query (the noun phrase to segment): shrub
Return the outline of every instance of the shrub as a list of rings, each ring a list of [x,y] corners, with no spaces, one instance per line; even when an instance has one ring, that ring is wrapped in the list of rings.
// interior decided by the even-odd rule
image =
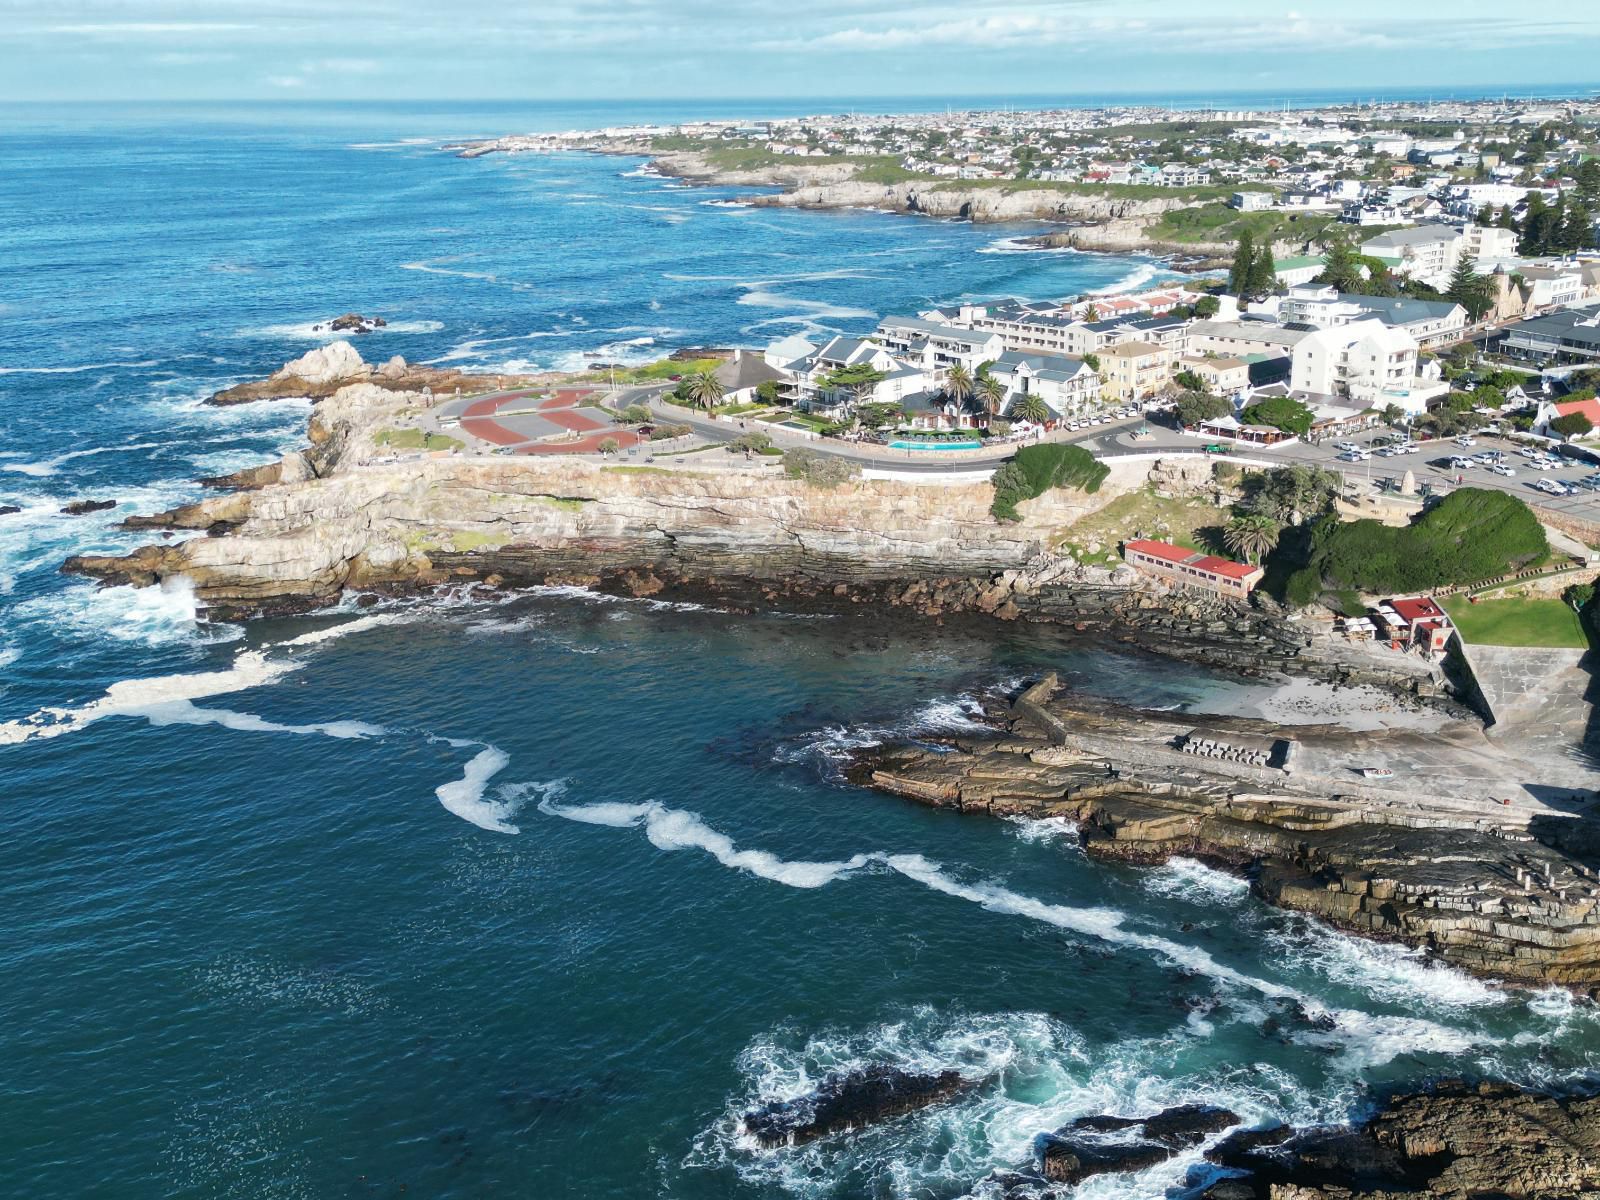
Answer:
[[[1081,447],[1050,443],[1023,447],[1015,456],[996,471],[992,479],[995,491],[991,514],[999,521],[1016,521],[1021,518],[1015,506],[1021,501],[1037,497],[1054,487],[1073,487],[1089,493],[1097,492],[1110,469]]]
[[[1549,430],[1567,438],[1582,436],[1592,431],[1594,427],[1589,418],[1581,412],[1574,412],[1559,417],[1549,422]]]
[[[765,380],[758,385],[755,394],[758,402],[768,405],[775,405],[779,398],[779,391],[777,383],[772,380]]]
[[[620,421],[625,424],[636,425],[648,423],[652,420],[652,415],[649,409],[641,404],[630,404],[619,415]]]
[[[616,454],[620,448],[619,444],[615,439],[607,438],[600,442],[597,448],[598,452],[602,455],[607,456]]]
[[[692,427],[686,424],[663,425],[654,428],[650,434],[650,441],[659,441],[688,436],[693,433]]]
[[[802,480],[813,486],[824,488],[833,488],[860,475],[860,466],[849,460],[803,448],[789,449],[783,453],[783,467],[788,477]]]
[[[727,445],[728,452],[764,453],[772,446],[772,439],[764,433],[746,433]]]
[[[1381,594],[1402,593],[1458,584],[1470,584],[1502,575],[1544,558],[1550,552],[1545,533],[1530,509],[1519,498],[1499,491],[1468,488],[1456,491],[1404,528],[1390,528],[1372,519],[1343,523],[1330,514],[1313,526],[1308,566],[1290,578],[1286,595],[1291,603],[1308,604],[1307,589],[1314,595],[1325,586]]]

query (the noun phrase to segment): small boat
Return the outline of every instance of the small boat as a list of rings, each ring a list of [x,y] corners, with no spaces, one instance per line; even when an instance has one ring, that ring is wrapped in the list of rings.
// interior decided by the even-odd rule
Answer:
[[[1392,779],[1395,774],[1393,770],[1382,767],[1365,767],[1360,769],[1360,772],[1364,778],[1373,779]]]

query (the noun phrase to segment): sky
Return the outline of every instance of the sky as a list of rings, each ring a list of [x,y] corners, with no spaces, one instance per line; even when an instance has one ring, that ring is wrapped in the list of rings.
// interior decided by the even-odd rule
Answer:
[[[1532,7],[1480,0],[1298,0],[1288,5],[1252,0],[922,0],[500,0],[0,0],[0,100],[669,99],[909,96],[957,99],[963,96],[1282,91],[1321,88],[1412,88],[1536,91],[1539,83],[1600,85],[1600,1],[1546,0]]]

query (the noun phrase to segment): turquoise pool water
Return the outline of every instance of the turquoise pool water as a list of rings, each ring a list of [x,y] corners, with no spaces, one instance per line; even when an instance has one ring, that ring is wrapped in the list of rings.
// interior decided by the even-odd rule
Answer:
[[[916,450],[968,450],[981,448],[982,443],[976,440],[959,442],[936,442],[896,441],[889,443],[889,448],[893,449]]]

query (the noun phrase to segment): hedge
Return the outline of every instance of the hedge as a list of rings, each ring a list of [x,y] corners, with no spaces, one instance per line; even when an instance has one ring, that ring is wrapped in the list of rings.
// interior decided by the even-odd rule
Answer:
[[[1470,487],[1454,492],[1407,527],[1391,528],[1371,519],[1342,523],[1334,516],[1323,517],[1314,527],[1308,566],[1289,577],[1285,597],[1294,604],[1310,603],[1325,587],[1357,589],[1370,594],[1394,594],[1476,582],[1504,575],[1547,557],[1550,548],[1543,529],[1528,506],[1512,494]]]

